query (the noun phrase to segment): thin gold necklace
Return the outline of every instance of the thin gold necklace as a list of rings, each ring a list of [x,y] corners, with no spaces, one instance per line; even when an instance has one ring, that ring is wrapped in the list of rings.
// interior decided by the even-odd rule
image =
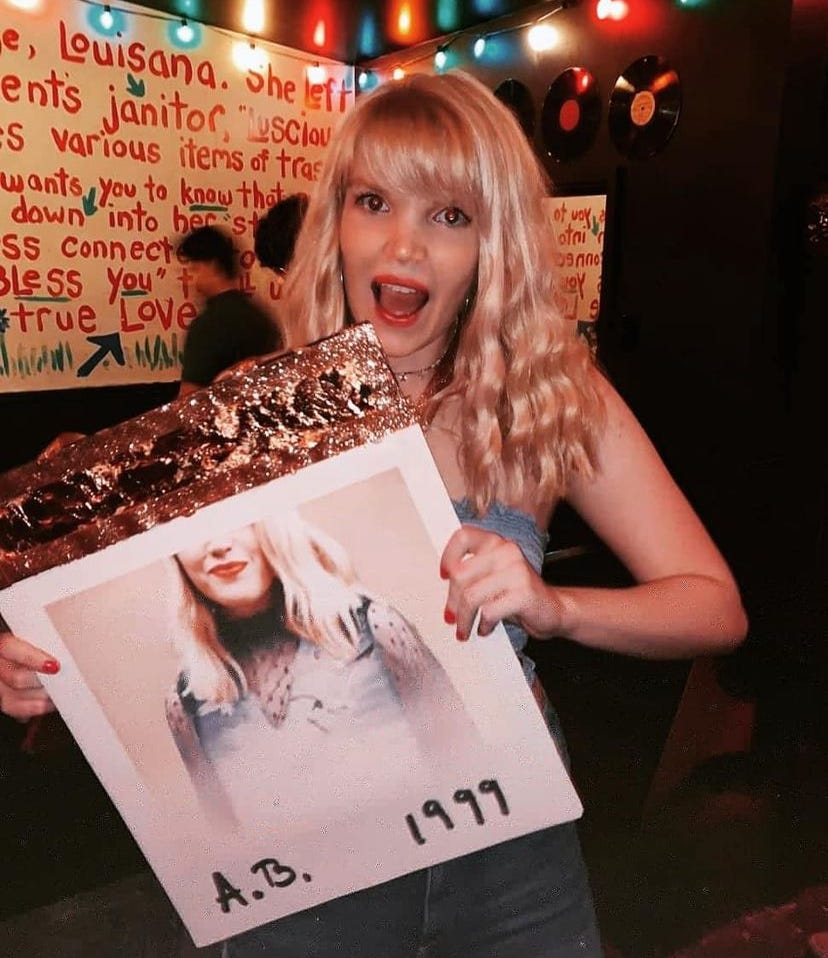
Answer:
[[[451,339],[443,352],[436,361],[417,369],[397,372],[392,370],[393,373],[398,383],[402,384],[412,377],[419,376],[434,370],[441,364],[446,357],[452,344]]]

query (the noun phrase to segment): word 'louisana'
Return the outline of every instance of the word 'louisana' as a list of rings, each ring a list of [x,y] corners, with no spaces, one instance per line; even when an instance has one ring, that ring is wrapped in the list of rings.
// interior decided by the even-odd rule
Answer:
[[[166,79],[174,79],[186,85],[196,82],[201,86],[214,90],[218,87],[215,71],[210,61],[201,60],[194,63],[187,55],[159,49],[148,50],[145,44],[139,41],[123,44],[106,40],[92,40],[85,33],[70,31],[64,21],[59,20],[60,56],[64,62],[83,64],[92,63],[97,66],[124,69],[136,74],[146,73]]]

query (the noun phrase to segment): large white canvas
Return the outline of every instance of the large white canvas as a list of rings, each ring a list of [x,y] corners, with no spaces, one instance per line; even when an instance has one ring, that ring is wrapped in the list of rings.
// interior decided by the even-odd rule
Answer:
[[[180,353],[187,330],[200,308],[193,273],[176,255],[177,243],[192,229],[211,224],[229,232],[239,252],[239,286],[270,311],[280,294],[280,281],[258,263],[253,246],[256,225],[274,203],[295,192],[313,194],[330,139],[354,102],[354,66],[278,45],[197,22],[202,3],[183,0],[176,16],[122,1],[111,6],[112,29],[100,29],[104,4],[80,0],[45,3],[4,2],[0,7],[0,104],[0,393],[174,381],[180,377]],[[176,36],[183,15],[191,15],[192,44],[182,45]],[[106,396],[90,394],[84,402],[104,404]]]
[[[458,523],[419,427],[407,427],[378,442],[359,447],[168,522],[88,556],[22,580],[0,593],[0,611],[15,632],[29,638],[62,661],[60,674],[44,680],[53,699],[135,837],[197,945],[206,944],[335,897],[580,815],[581,806],[503,630],[460,644],[442,618],[447,584],[439,576],[439,554]],[[461,707],[433,715],[434,740],[418,759],[406,737],[348,743],[300,776],[283,765],[292,748],[282,729],[273,729],[270,760],[252,762],[237,824],[222,822],[198,793],[177,750],[165,716],[165,701],[179,668],[170,640],[169,557],[187,546],[293,509],[345,547],[363,584],[411,623],[431,652]]]

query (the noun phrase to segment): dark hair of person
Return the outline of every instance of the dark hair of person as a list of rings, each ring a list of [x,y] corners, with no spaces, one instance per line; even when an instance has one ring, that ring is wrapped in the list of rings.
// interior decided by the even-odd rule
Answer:
[[[257,223],[254,234],[254,251],[261,266],[285,273],[293,257],[295,243],[307,210],[309,199],[305,193],[297,193],[289,196],[273,205]]]
[[[184,237],[178,247],[178,254],[185,259],[194,262],[210,262],[215,263],[219,270],[226,276],[232,279],[237,275],[236,249],[230,237],[215,227],[209,225],[194,229]]]

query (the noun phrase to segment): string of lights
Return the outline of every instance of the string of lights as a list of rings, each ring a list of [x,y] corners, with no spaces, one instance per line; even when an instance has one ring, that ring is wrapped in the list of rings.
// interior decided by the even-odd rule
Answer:
[[[508,35],[525,31],[526,46],[533,53],[543,53],[554,49],[561,43],[561,31],[548,21],[556,14],[578,5],[586,0],[549,0],[520,11],[513,11],[486,23],[455,31],[437,39],[427,40],[395,53],[381,56],[357,66],[357,86],[360,91],[367,91],[387,78],[398,79],[427,61],[432,60],[434,71],[439,72],[462,65],[462,55],[455,55],[461,44],[466,44],[465,59],[483,66],[484,61],[492,64],[517,55],[514,45],[499,42]],[[643,5],[634,0],[588,0],[594,20],[612,25],[628,19],[639,24],[643,21]],[[717,0],[671,0],[674,5],[684,10],[710,5]],[[404,33],[400,25],[399,34]]]
[[[239,70],[260,69],[265,65],[265,55],[259,44],[264,43],[277,48],[280,56],[305,64],[310,83],[323,83],[326,76],[325,69],[318,56],[265,40],[259,35],[264,28],[264,0],[246,0],[242,18],[243,32],[238,32],[214,25],[204,23],[192,17],[147,9],[127,8],[113,4],[104,4],[91,0],[77,0],[88,7],[87,22],[89,28],[104,38],[115,38],[127,31],[128,17],[137,17],[165,24],[167,38],[171,45],[185,51],[197,49],[201,45],[203,31],[207,30],[233,41],[232,60]],[[4,0],[8,5],[25,12],[34,12],[43,7],[48,0]],[[324,45],[324,24],[317,24],[315,39],[321,38],[320,46]],[[331,64],[339,61],[325,60]],[[314,62],[308,62],[311,56]]]
[[[435,71],[439,72],[457,65],[452,54],[461,41],[469,41],[472,60],[482,62],[500,38],[526,30],[526,44],[532,52],[540,53],[554,49],[559,41],[559,33],[549,21],[554,15],[579,4],[582,0],[547,0],[524,11],[506,14],[481,25],[457,30],[441,37],[413,45],[400,52],[377,58],[372,64],[357,68],[357,86],[360,91],[368,90],[386,78],[399,79],[419,64],[432,58]],[[201,45],[203,30],[210,30],[234,41],[232,52],[233,62],[241,71],[263,69],[266,65],[266,53],[260,45],[264,42],[277,48],[281,56],[304,63],[311,83],[324,82],[326,74],[322,59],[329,63],[340,63],[312,53],[263,40],[266,13],[264,0],[245,0],[239,32],[202,22],[193,17],[132,6],[128,9],[95,0],[77,0],[89,7],[88,26],[102,36],[112,38],[125,32],[130,15],[165,22],[168,43],[182,50],[195,50]],[[592,0],[597,21],[621,21],[629,16],[632,0]],[[311,43],[319,50],[324,48],[328,31],[324,19],[315,23]],[[4,0],[10,6],[33,13],[51,0]],[[711,0],[673,0],[678,5],[685,8],[702,6]],[[410,5],[404,2],[400,8],[400,32],[404,33],[402,19],[411,17]],[[380,65],[387,60],[389,65],[387,70]]]
[[[516,20],[514,12],[490,21],[485,28],[477,26],[455,31],[446,37],[421,43],[408,49],[404,60],[396,60],[390,74],[393,79],[400,79],[411,68],[432,58],[435,69],[439,72],[449,66],[449,51],[462,39],[473,39],[472,50],[474,59],[481,60],[493,40],[528,29],[527,42],[533,51],[540,52],[553,48],[557,41],[557,32],[546,21],[557,13],[577,5],[581,0],[549,0],[540,9],[532,8],[532,13]],[[360,90],[370,89],[380,81],[381,70],[365,67],[357,72],[357,83]]]

